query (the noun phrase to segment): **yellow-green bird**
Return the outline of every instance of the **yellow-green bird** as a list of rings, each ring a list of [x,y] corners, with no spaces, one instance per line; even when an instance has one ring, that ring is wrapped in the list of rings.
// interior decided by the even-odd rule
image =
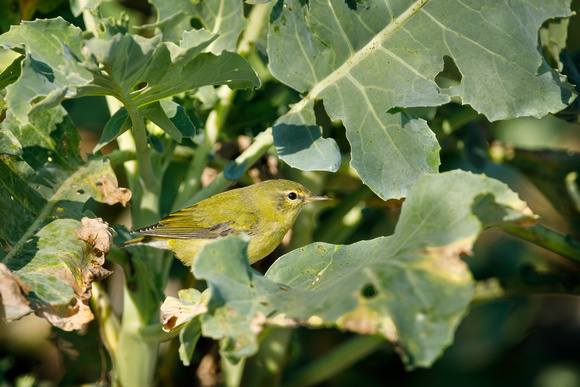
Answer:
[[[329,200],[329,198],[315,195],[298,183],[286,180],[268,180],[245,187],[220,193],[191,206],[169,215],[154,225],[132,231],[135,234],[144,234],[145,236],[128,241],[124,246],[139,245],[147,245],[159,248],[173,250],[176,256],[186,265],[191,266],[195,257],[207,243],[217,238],[231,234],[246,233],[250,238],[247,253],[250,265],[265,257],[275,249],[292,226],[303,207],[309,203],[321,200]]]

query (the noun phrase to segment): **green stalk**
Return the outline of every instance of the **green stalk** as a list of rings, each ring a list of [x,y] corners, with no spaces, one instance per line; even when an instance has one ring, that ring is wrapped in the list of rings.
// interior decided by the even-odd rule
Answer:
[[[158,342],[150,342],[144,340],[140,333],[143,326],[145,326],[140,317],[142,311],[138,309],[141,305],[134,300],[131,290],[125,285],[124,293],[123,316],[119,338],[119,344],[118,349],[114,353],[113,361],[115,365],[114,384],[118,386],[153,386],[154,375],[156,368],[158,353]],[[142,292],[145,289],[139,288]]]
[[[538,223],[534,227],[511,226],[506,226],[502,227],[503,230],[510,234],[533,243],[539,246],[556,253],[577,263],[580,263],[580,242],[579,242],[570,236],[565,236]]]
[[[134,195],[134,206],[132,207],[134,227],[142,227],[153,223],[159,220],[159,197],[161,189],[160,178],[154,174],[147,144],[147,133],[144,118],[135,106],[129,101],[125,101],[125,107],[131,119],[133,126],[133,136],[135,141],[135,145],[137,162],[137,186],[132,188],[138,189],[136,195]]]
[[[140,334],[142,328],[148,325],[157,317],[159,301],[156,294],[155,281],[158,277],[160,264],[160,253],[147,251],[147,257],[130,257],[124,262],[125,278],[123,312],[120,324],[103,313],[99,316],[101,324],[106,324],[103,329],[107,329],[105,333],[114,367],[113,384],[119,386],[152,386],[158,355],[158,342],[146,342]],[[120,151],[135,152],[136,161],[128,161],[124,163],[130,187],[133,193],[133,205],[131,209],[135,226],[145,226],[159,220],[159,199],[161,188],[160,176],[155,175],[147,144],[147,132],[144,118],[130,99],[120,101],[110,97],[106,97],[111,115],[120,108],[122,102],[132,121],[133,130],[127,132],[118,138]],[[96,30],[99,20],[86,10],[83,14],[88,30]],[[109,309],[101,305],[104,313]]]
[[[92,285],[91,306],[95,313],[100,326],[100,329],[104,344],[110,354],[114,353],[118,347],[118,337],[120,328],[120,324],[119,320],[113,311],[110,303],[110,299],[100,283],[94,282]]]
[[[224,386],[229,387],[237,387],[241,385],[246,359],[244,358],[240,359],[236,364],[226,357],[222,356],[221,361],[222,370],[224,377]]]
[[[258,159],[264,155],[273,144],[272,129],[268,128],[257,136],[254,142],[239,156],[235,160],[231,162],[232,165],[239,166],[244,166],[244,171],[247,171]],[[223,171],[219,173],[214,181],[191,197],[185,202],[184,206],[189,206],[223,191],[232,183],[232,180],[227,179]]]
[[[325,356],[302,368],[291,374],[289,380],[282,384],[285,387],[301,387],[318,384],[338,374],[366,357],[385,344],[385,338],[379,335],[358,335],[349,339],[342,343]]]

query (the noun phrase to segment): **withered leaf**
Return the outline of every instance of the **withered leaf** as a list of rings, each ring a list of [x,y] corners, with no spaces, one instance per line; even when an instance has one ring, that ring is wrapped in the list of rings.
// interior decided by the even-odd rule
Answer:
[[[113,242],[113,236],[117,235],[113,229],[109,227],[108,223],[99,218],[93,219],[84,216],[81,220],[82,228],[75,229],[78,239],[79,239],[84,241],[94,248],[96,255],[101,256],[104,252],[105,256],[108,252]]]
[[[0,293],[4,307],[6,319],[8,322],[22,317],[32,312],[28,302],[22,293],[28,294],[31,290],[31,286],[12,273],[3,263],[0,263]]]
[[[125,207],[132,197],[132,192],[126,188],[119,188],[116,183],[111,179],[109,175],[104,175],[97,180],[97,187],[101,192],[106,203],[110,205],[113,205],[117,203],[121,203]]]

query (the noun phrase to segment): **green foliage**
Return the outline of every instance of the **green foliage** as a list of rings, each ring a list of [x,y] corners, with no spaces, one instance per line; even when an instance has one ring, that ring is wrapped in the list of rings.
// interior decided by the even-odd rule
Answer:
[[[578,243],[542,226],[527,228],[539,218],[501,179],[490,160],[515,167],[543,193],[573,230],[580,220],[576,154],[558,150],[523,150],[490,142],[489,122],[528,116],[539,118],[563,110],[577,95],[564,73],[573,80],[578,71],[565,49],[570,0],[491,2],[446,0],[392,1],[297,0],[265,1],[152,1],[141,4],[151,24],[135,25],[125,14],[104,18],[105,5],[93,0],[74,0],[58,9],[61,16],[17,23],[13,12],[0,17],[0,26],[14,24],[0,36],[0,46],[17,54],[0,74],[0,288],[8,321],[33,311],[61,329],[77,330],[94,317],[87,306],[93,282],[106,274],[101,266],[105,257],[123,267],[122,315],[117,315],[101,286],[92,303],[113,368],[112,384],[129,385],[176,384],[167,371],[174,356],[187,366],[208,362],[207,339],[218,341],[223,377],[213,379],[233,385],[255,381],[280,382],[286,364],[292,370],[304,363],[307,344],[288,332],[295,327],[332,328],[369,337],[357,342],[357,335],[335,353],[352,356],[336,364],[315,363],[290,377],[289,384],[318,383],[344,369],[389,340],[407,369],[432,366],[452,342],[459,325],[479,295],[477,264],[464,262],[484,230],[498,227],[580,263]],[[250,267],[246,258],[247,237],[226,237],[208,245],[194,261],[195,289],[180,290],[179,298],[167,297],[162,307],[163,333],[158,320],[159,305],[170,276],[178,277],[169,254],[139,246],[129,252],[111,244],[112,232],[103,225],[105,248],[94,236],[82,237],[86,217],[121,222],[117,213],[95,203],[125,203],[132,191],[131,215],[134,228],[152,225],[168,213],[227,189],[234,180],[247,185],[257,178],[295,178],[318,194],[334,196],[334,203],[306,210],[293,231],[290,246],[298,246],[267,267]],[[88,96],[106,99],[110,117],[94,141],[84,132],[93,154],[83,158],[79,149],[85,118],[65,111]],[[159,363],[159,342],[174,338],[178,329],[179,338]],[[501,297],[505,291],[487,289],[488,298]],[[218,174],[208,186],[205,181],[210,167]],[[118,190],[116,173],[131,190]],[[573,105],[562,116],[577,121]],[[122,226],[117,244],[131,237]],[[157,20],[149,19],[148,8],[154,9]],[[60,4],[52,1],[46,12]],[[238,135],[250,136],[251,144]]]
[[[243,251],[247,243],[235,237],[226,238],[207,246],[195,261],[193,271],[194,276],[208,281],[210,297],[207,301],[207,312],[200,315],[202,329],[205,335],[221,340],[221,353],[238,359],[257,352],[258,336],[265,324],[288,326],[304,323],[313,327],[332,326],[367,334],[378,332],[399,343],[409,367],[428,366],[439,356],[442,348],[450,343],[457,325],[466,312],[472,296],[473,281],[465,263],[459,259],[459,254],[470,253],[472,244],[484,228],[505,224],[513,224],[534,218],[526,213],[526,205],[503,184],[488,178],[463,172],[451,172],[421,178],[412,188],[404,204],[395,233],[390,236],[343,246],[315,243],[283,256],[272,265],[264,277],[252,270]],[[498,207],[496,212],[480,214],[480,204],[483,200],[487,211],[492,206]],[[199,309],[191,314],[198,315]]]
[[[2,161],[0,165],[0,179],[2,186],[0,193],[1,207],[0,237],[4,240],[4,249],[0,251],[0,261],[29,286],[32,292],[29,299],[37,313],[53,314],[59,318],[72,319],[81,318],[79,323],[54,322],[58,326],[67,329],[78,329],[91,318],[80,316],[81,298],[90,284],[86,274],[93,269],[92,257],[82,241],[78,240],[74,230],[80,227],[80,219],[83,215],[83,205],[90,198],[104,202],[106,199],[99,187],[99,179],[106,176],[114,180],[115,176],[107,160],[95,159],[85,164],[80,157],[78,149],[80,139],[78,133],[62,107],[55,107],[49,110],[31,114],[26,125],[21,124],[9,110],[0,130],[4,138],[13,140],[7,146],[2,146]],[[7,315],[8,320],[23,317]]]
[[[567,1],[546,2],[539,0],[532,5],[526,2],[479,4],[470,7],[458,1],[420,1],[407,5],[407,1],[373,2],[352,6],[347,2],[336,0],[330,2],[293,0],[274,10],[268,36],[268,49],[271,73],[284,83],[308,95],[288,113],[300,116],[305,125],[314,125],[311,100],[322,99],[330,118],[343,120],[352,149],[352,164],[364,182],[384,199],[406,197],[406,191],[421,175],[437,172],[439,145],[427,125],[403,113],[380,114],[394,107],[438,106],[450,101],[450,97],[456,96],[493,120],[529,115],[539,117],[562,109],[576,97],[572,87],[543,61],[537,50],[537,31],[544,19],[570,16]],[[300,170],[320,169],[310,159],[321,159],[316,146],[310,147],[311,156],[303,156],[300,163],[291,156],[286,157],[283,149],[288,147],[284,129],[277,131],[275,127],[287,125],[282,117],[274,127],[274,136],[281,158]],[[452,58],[462,75],[462,84],[444,89],[435,84],[435,76],[443,70],[444,56]],[[311,134],[313,144],[321,136]],[[325,169],[336,170],[336,166],[331,163]]]

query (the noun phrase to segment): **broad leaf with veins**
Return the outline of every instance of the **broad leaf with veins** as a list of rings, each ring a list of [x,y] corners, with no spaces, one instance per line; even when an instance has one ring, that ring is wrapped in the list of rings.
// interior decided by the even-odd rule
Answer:
[[[571,16],[568,0],[497,1],[493,2],[449,0],[401,0],[357,2],[338,0],[287,0],[274,7],[268,37],[269,66],[273,75],[282,82],[307,95],[291,109],[288,115],[301,118],[304,126],[300,131],[288,127],[287,118],[281,117],[274,127],[275,142],[278,149],[292,149],[292,131],[315,144],[324,141],[313,117],[312,100],[321,99],[330,118],[343,120],[352,149],[351,163],[366,184],[382,198],[397,198],[405,196],[409,187],[423,174],[437,172],[439,163],[437,140],[425,122],[409,115],[388,112],[395,107],[439,106],[450,101],[450,97],[456,96],[492,120],[528,116],[540,117],[563,109],[576,95],[562,76],[548,66],[537,50],[538,30],[545,19]],[[292,166],[306,170],[317,169],[336,170],[337,153],[327,150],[324,159],[318,146],[301,145],[302,153],[300,159],[280,151],[282,158]],[[445,56],[454,61],[462,76],[461,84],[446,89],[439,87],[434,79],[443,69]],[[311,132],[309,136],[301,135],[306,130]]]

